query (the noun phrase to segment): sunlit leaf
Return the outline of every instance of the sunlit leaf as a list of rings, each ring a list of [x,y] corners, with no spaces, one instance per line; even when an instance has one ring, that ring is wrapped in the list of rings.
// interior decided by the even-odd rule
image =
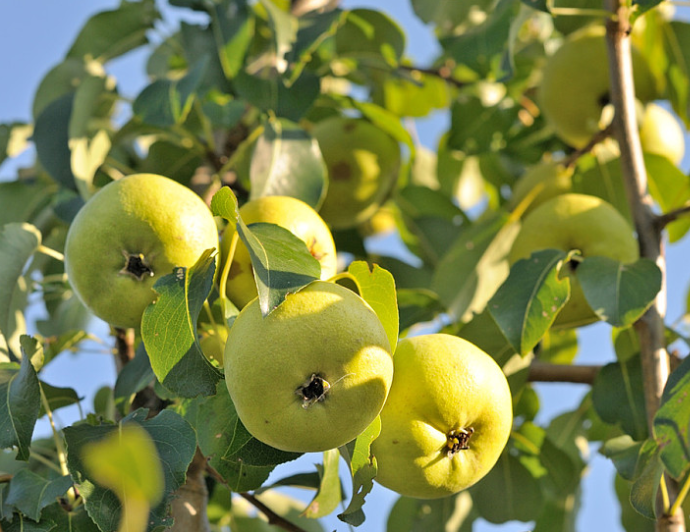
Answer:
[[[213,286],[216,259],[212,254],[213,250],[207,250],[191,268],[178,267],[172,273],[161,278],[154,284],[154,289],[159,295],[157,301],[146,308],[142,318],[141,334],[155,375],[165,387],[181,396],[192,397],[200,394],[211,395],[215,392],[215,385],[221,378],[221,374],[205,357],[198,343],[196,325],[200,311]]]
[[[230,79],[236,76],[244,61],[244,57],[253,37],[255,28],[255,19],[245,0],[233,3],[233,16],[227,16],[227,8],[222,2],[212,6],[204,4],[210,15],[221,64],[225,75]]]
[[[283,73],[287,70],[287,62],[285,57],[290,51],[296,39],[298,26],[297,18],[290,13],[279,8],[276,4],[269,0],[258,0],[268,15],[269,24],[273,33],[273,42],[277,59],[277,68],[278,72]]]
[[[661,271],[652,260],[643,258],[632,264],[624,264],[612,258],[602,257],[588,257],[579,265],[576,271],[577,278],[589,305],[601,319],[616,327],[626,327],[633,324],[653,302],[661,287],[662,277]]]
[[[365,66],[389,68],[396,66],[401,58],[405,45],[405,35],[397,24],[383,12],[369,9],[355,9],[348,12],[344,23],[337,31],[335,36],[337,56],[343,56],[352,57],[358,60]]]
[[[663,212],[668,212],[686,205],[690,200],[690,178],[670,161],[665,157],[659,155],[645,154],[645,166],[647,167],[649,188],[650,193]],[[690,228],[690,217],[685,216],[671,223],[667,227],[670,242],[675,242],[681,239]]]
[[[642,447],[636,470],[635,477],[631,492],[631,502],[634,508],[644,516],[650,519],[655,519],[656,515],[656,498],[664,468],[660,458],[660,449],[653,440],[647,440]]]
[[[313,518],[319,518],[328,515],[334,511],[340,503],[342,499],[341,486],[338,474],[338,466],[340,455],[337,449],[331,449],[323,453],[323,460],[322,464],[317,464],[317,468],[320,476],[320,482],[318,491],[303,513],[306,517]]]
[[[327,187],[327,171],[317,141],[299,126],[286,120],[277,119],[265,121],[262,135],[258,138],[253,152],[250,170],[251,189],[250,199],[273,195],[294,197],[303,201],[318,211],[325,196]]]

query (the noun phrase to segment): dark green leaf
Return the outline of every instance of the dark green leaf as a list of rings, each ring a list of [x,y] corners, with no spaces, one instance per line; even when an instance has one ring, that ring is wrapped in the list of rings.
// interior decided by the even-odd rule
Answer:
[[[265,121],[262,135],[258,138],[252,157],[250,171],[251,188],[250,199],[273,195],[294,197],[300,199],[318,211],[326,193],[327,183],[327,171],[317,141],[298,125],[283,119]]]
[[[557,500],[546,500],[543,511],[536,520],[534,528],[532,532],[551,532],[555,531],[564,532],[577,532],[576,524],[579,510],[580,510],[580,499],[579,494],[572,494],[565,498]]]
[[[184,184],[189,184],[195,172],[203,163],[202,152],[194,147],[184,146],[178,143],[161,140],[154,143],[149,147],[146,158],[142,161],[141,166],[138,170],[142,173],[152,173],[165,176]]]
[[[121,55],[148,42],[146,35],[147,31],[151,29],[159,15],[156,9],[154,0],[144,0],[133,2],[124,0],[116,10],[99,12],[90,18],[82,29],[68,52],[67,57],[73,57],[94,59],[102,63]]]
[[[614,481],[615,492],[620,502],[620,506],[621,516],[620,520],[625,532],[655,532],[655,520],[642,517],[640,513],[636,511],[632,505],[631,496],[633,483],[625,479],[617,474]]]
[[[656,502],[657,494],[664,468],[660,458],[660,452],[661,450],[653,440],[647,440],[642,447],[635,475],[636,479],[632,487],[631,494],[631,502],[634,508],[644,516],[650,519],[655,519],[656,515]]]
[[[48,182],[36,183],[25,183],[21,181],[0,183],[0,227],[10,223],[27,222],[31,222],[35,216],[41,213],[55,193],[57,187]]]
[[[290,13],[281,9],[273,2],[269,0],[259,0],[259,2],[265,9],[268,16],[269,25],[273,33],[273,41],[275,52],[277,56],[277,68],[278,72],[282,73],[286,71],[287,67],[285,56],[289,53],[296,38],[298,26],[297,18]]]
[[[6,363],[0,364],[0,448],[4,449],[15,446],[18,448],[17,459],[27,461],[30,453],[29,448],[34,428],[40,409],[40,390],[38,378],[28,356],[24,356],[20,365],[12,363]]]
[[[510,343],[505,337],[489,311],[486,310],[480,314],[476,315],[466,324],[462,327],[458,333],[459,336],[469,341],[492,356],[501,367],[516,353]]]
[[[331,449],[323,453],[323,463],[316,465],[319,473],[320,479],[317,493],[304,511],[304,516],[315,519],[328,515],[335,510],[342,500],[341,484],[338,474],[338,466],[340,455],[337,449]]]
[[[210,464],[223,478],[231,489],[238,492],[257,489],[264,483],[276,465],[299,458],[300,454],[280,451],[258,441],[244,427],[238,417],[224,382],[219,382],[215,396],[199,400],[194,423],[200,448],[204,455],[210,457]]]
[[[440,42],[446,53],[458,63],[465,65],[473,71],[484,76],[492,75],[501,78],[512,72],[512,58],[509,53],[510,47],[512,22],[518,17],[521,3],[510,0],[499,0],[495,5],[481,25],[476,26],[458,35],[442,38]]]
[[[490,472],[470,490],[475,507],[483,518],[492,523],[502,523],[510,520],[529,521],[533,520],[540,514],[542,507],[543,495],[538,481],[526,467],[514,456],[504,453]]]
[[[447,143],[448,147],[454,150],[460,150],[468,155],[475,155],[503,149],[507,142],[507,138],[510,133],[512,125],[517,117],[517,109],[511,108],[507,109],[498,105],[487,107],[479,97],[465,97],[454,102],[451,107],[451,127],[448,133]]]
[[[40,382],[41,388],[47,399],[51,412],[63,407],[78,403],[81,399],[73,388],[65,387],[55,387],[44,382]],[[46,413],[42,404],[39,415],[39,418],[46,414]]]
[[[91,425],[87,424],[74,425],[63,429],[68,449],[68,466],[72,477],[85,501],[89,514],[101,530],[116,530],[120,519],[121,503],[115,493],[94,483],[86,471],[81,456],[84,446],[90,443],[99,441],[115,431],[124,423],[139,423],[152,438],[163,467],[165,482],[164,496],[162,502],[152,510],[149,521],[152,528],[172,525],[168,507],[172,500],[174,492],[185,483],[187,469],[196,451],[196,436],[193,429],[181,416],[170,410],[165,410],[153,418],[146,419],[147,410],[137,410],[125,418],[118,424]]]
[[[400,324],[399,327],[400,332],[404,331],[419,322],[427,322],[431,321],[445,310],[438,297],[434,292],[424,289],[398,289],[397,294]]]
[[[320,93],[320,80],[316,75],[308,71],[304,72],[291,86],[287,87],[282,79],[274,72],[265,73],[261,75],[251,75],[242,70],[232,81],[239,96],[243,99],[262,110],[297,123],[310,108]]]
[[[607,364],[601,369],[594,382],[592,392],[593,403],[596,411],[603,421],[615,425],[619,424],[626,433],[636,440],[640,441],[645,439],[648,433],[642,379],[642,370],[639,355],[624,362],[619,362]]]
[[[462,232],[438,264],[432,282],[432,288],[453,315],[459,319],[467,318],[470,312],[480,312],[485,308],[486,303],[509,274],[509,267],[506,257],[519,230],[519,224],[510,222],[506,216],[496,216],[477,223]]]
[[[55,503],[44,508],[43,513],[43,519],[55,522],[57,526],[56,532],[101,532],[96,524],[92,521],[83,504],[69,512],[64,509],[59,503]]]
[[[639,338],[636,331],[633,327],[629,327],[622,329],[613,329],[612,333],[612,337],[617,359],[621,362],[625,362],[634,356],[640,354]]]
[[[686,127],[690,127],[690,81],[688,77],[688,65],[690,65],[690,23],[680,20],[676,20],[668,23],[663,35],[665,49],[669,62],[667,73],[669,98],[675,111],[684,122]]]
[[[146,309],[142,318],[141,334],[154,372],[159,381],[172,392],[184,397],[193,397],[200,394],[211,395],[215,392],[215,386],[222,376],[203,354],[197,340],[196,327],[198,317],[204,302],[210,293],[213,285],[216,258],[212,256],[213,250],[207,250],[191,268],[176,268],[173,273],[163,277],[155,283],[154,288],[159,295],[157,301]]]
[[[473,13],[488,13],[495,3],[495,0],[481,0],[473,2],[470,4],[463,2],[430,2],[427,0],[410,0],[415,13],[422,21],[428,24],[434,24],[442,35],[450,34],[452,30],[458,26],[465,26],[470,22],[470,18]]]
[[[550,249],[534,252],[529,259],[519,261],[513,265],[507,278],[487,304],[487,308],[505,336],[516,351],[524,356],[534,348],[553,323],[558,313],[562,309],[569,297],[570,288],[568,279],[559,277],[560,270],[566,258],[566,253],[558,250]]]
[[[576,270],[577,278],[589,305],[601,319],[616,327],[627,327],[637,321],[651,304],[661,288],[662,273],[652,260],[643,258],[632,264],[623,264],[616,260],[603,257],[589,257],[583,260]]]
[[[644,442],[635,441],[628,435],[624,435],[606,441],[600,449],[601,454],[611,459],[619,475],[624,479],[630,481],[634,480],[639,456]]]
[[[73,108],[74,93],[69,93],[49,103],[36,119],[33,137],[38,159],[42,165],[55,181],[67,189],[76,190],[76,186],[71,167],[71,152],[69,146],[69,125]]]
[[[2,527],[3,532],[49,532],[56,529],[56,523],[50,520],[44,520],[39,523],[33,521],[20,514],[15,514],[11,523],[4,521],[0,521],[0,527]]]
[[[379,436],[381,428],[380,417],[377,417],[365,431],[353,441],[339,448],[339,452],[348,464],[352,480],[352,497],[346,509],[337,516],[340,520],[353,526],[360,526],[365,520],[365,515],[363,509],[365,499],[373,487],[373,480],[377,471],[375,459],[371,454],[370,448],[373,441]]]
[[[468,492],[462,492],[454,496],[431,500],[423,500],[400,496],[391,509],[387,522],[387,532],[425,532],[447,530],[462,532],[469,528],[476,517],[473,507],[472,500]]]
[[[218,50],[221,64],[226,77],[230,79],[234,78],[244,63],[245,55],[254,35],[255,20],[251,10],[245,0],[232,2],[232,8],[220,2],[213,7],[206,5],[211,18],[211,23]],[[232,15],[228,16],[231,8]]]
[[[578,161],[578,168],[572,178],[573,186],[572,192],[600,197],[615,207],[632,225],[632,221],[622,174],[622,170],[620,158],[616,158],[602,162],[599,157],[585,156]]]
[[[365,66],[394,68],[399,62],[405,49],[405,35],[397,24],[383,12],[369,9],[356,9],[347,12],[344,24],[339,28],[335,35],[337,55],[351,57],[360,61]]]
[[[661,405],[654,418],[654,435],[660,449],[660,458],[666,468],[673,477],[679,480],[685,477],[690,467],[690,435],[688,431],[690,423],[690,359],[686,358],[683,362],[671,375],[664,389],[661,401]]]
[[[177,80],[171,80],[165,79],[157,80],[142,90],[132,105],[132,111],[145,123],[163,128],[182,123],[187,117],[191,109],[198,88],[208,64],[208,58],[204,57],[199,60],[189,71],[185,76]]]
[[[57,498],[63,495],[72,485],[72,481],[69,475],[49,480],[27,469],[23,469],[12,478],[7,497],[7,503],[13,505],[25,515],[36,521],[40,521],[43,508],[55,502]]]
[[[150,384],[154,380],[154,375],[148,355],[142,341],[137,348],[133,359],[122,368],[118,375],[113,392],[115,401],[121,412],[125,412],[133,395],[140,391]]]
[[[41,81],[35,93],[32,109],[32,115],[35,122],[47,106],[52,102],[66,95],[73,94],[79,84],[86,76],[90,75],[88,71],[87,66],[82,59],[68,58],[52,68]]]

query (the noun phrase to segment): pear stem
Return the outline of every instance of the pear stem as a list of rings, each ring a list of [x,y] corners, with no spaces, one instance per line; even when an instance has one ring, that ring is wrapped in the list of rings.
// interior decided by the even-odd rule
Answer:
[[[667,296],[665,257],[661,229],[652,210],[652,199],[648,192],[646,171],[636,118],[636,108],[630,34],[631,30],[630,20],[633,8],[620,0],[607,0],[607,7],[614,16],[606,20],[606,34],[610,79],[610,98],[615,110],[613,122],[614,132],[620,148],[623,180],[640,247],[640,256],[654,261],[662,272],[662,286],[653,304],[634,326],[640,343],[647,422],[652,434],[654,417],[659,407],[664,386],[670,373],[670,360],[666,349],[664,320]],[[669,506],[658,496],[656,532],[685,532],[684,518],[681,511],[669,516]],[[670,478],[666,478],[667,495],[674,508],[678,494],[678,485]]]

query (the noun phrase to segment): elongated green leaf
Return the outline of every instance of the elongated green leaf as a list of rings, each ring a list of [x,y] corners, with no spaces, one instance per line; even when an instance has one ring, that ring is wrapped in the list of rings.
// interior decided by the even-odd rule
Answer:
[[[41,233],[31,224],[11,223],[0,228],[0,335],[10,339],[15,328],[10,324],[14,322],[12,300],[27,261],[31,258],[41,243]],[[14,354],[18,356],[19,352]]]
[[[225,480],[233,491],[244,491],[257,489],[264,483],[276,465],[298,458],[302,454],[283,452],[268,446],[257,440],[248,432],[239,419],[224,382],[219,382],[216,393],[213,397],[199,400],[193,421],[198,437],[198,444],[204,455],[210,457],[209,463]]]
[[[368,9],[353,9],[347,13],[346,20],[336,33],[335,38],[337,55],[351,57],[358,60],[364,66],[383,68],[392,68],[398,65],[405,47],[405,36],[400,27],[387,15],[380,11]]]
[[[64,61],[54,66],[45,76],[41,81],[35,93],[32,109],[32,115],[35,122],[47,106],[52,102],[66,95],[72,94],[75,90],[75,86],[90,74],[89,70],[83,59],[73,58],[66,58]]]
[[[593,385],[592,398],[595,409],[602,420],[610,424],[618,425],[635,440],[644,440],[647,436],[646,410],[644,399],[642,377],[642,370],[639,355],[624,362],[618,362],[605,365],[598,374]]]
[[[567,278],[559,279],[560,270],[567,253],[552,249],[535,252],[529,259],[519,261],[512,267],[508,277],[487,304],[487,308],[505,336],[516,351],[524,356],[536,345],[552,325],[558,313],[562,309],[569,297],[570,287]]]
[[[197,339],[197,320],[204,302],[210,293],[213,285],[216,258],[212,256],[213,250],[207,250],[191,268],[176,268],[173,273],[163,277],[155,283],[154,288],[159,295],[157,301],[146,309],[142,318],[141,334],[150,360],[153,371],[160,382],[171,391],[183,397],[193,397],[200,394],[211,395],[215,392],[215,386],[222,376],[203,354]]]
[[[497,216],[478,223],[463,231],[439,263],[433,277],[432,288],[451,313],[459,319],[468,317],[469,312],[481,312],[492,295],[509,274],[509,266],[506,257],[519,230],[519,223],[509,223],[507,216]]]
[[[70,57],[87,58],[94,59],[103,63],[148,42],[146,34],[153,26],[155,20],[159,18],[154,0],[142,0],[140,1],[124,1],[116,10],[99,12],[89,19],[76,38],[66,56]]]
[[[150,363],[149,357],[142,341],[137,348],[133,359],[125,365],[118,375],[113,392],[115,402],[121,413],[125,414],[133,395],[142,390],[152,382],[155,376]]]
[[[538,481],[519,459],[507,453],[503,453],[494,467],[485,477],[474,486],[470,490],[475,507],[481,516],[488,521],[494,523],[501,523],[511,520],[530,521],[535,519],[541,511],[542,507],[543,495]],[[500,493],[500,503],[496,498]]]
[[[34,428],[40,409],[40,391],[38,378],[28,356],[22,358],[21,365],[10,363],[0,364],[0,448],[5,449],[14,446],[18,447],[17,460],[28,461],[30,453],[29,448]]]
[[[78,403],[81,399],[73,388],[67,387],[56,387],[41,381],[41,388],[46,397],[51,411],[54,411],[58,409]],[[46,414],[44,407],[41,405],[39,416],[40,417]]]
[[[670,64],[668,65],[669,97],[674,110],[688,128],[690,124],[690,82],[688,78],[688,65],[690,65],[690,23],[682,20],[674,20],[667,24],[665,30],[662,34],[664,38],[664,47]]]
[[[202,80],[208,64],[208,58],[203,56],[190,70],[186,75],[178,80],[161,79],[155,81],[142,90],[132,105],[132,110],[145,123],[163,128],[182,123],[187,117],[191,109],[198,87]]]
[[[98,526],[92,521],[83,504],[69,512],[58,503],[54,503],[44,508],[42,521],[51,521],[56,523],[56,532],[100,532]]]
[[[654,532],[655,528],[655,521],[651,519],[643,517],[632,505],[631,496],[633,483],[623,478],[619,475],[616,475],[614,486],[616,494],[620,503],[620,510],[621,516],[620,520],[625,532]]]
[[[399,320],[394,277],[389,272],[375,264],[371,268],[365,261],[354,261],[348,268],[348,273],[355,278],[362,298],[372,307],[385,329],[391,345],[392,352],[394,352],[398,341]]]
[[[285,57],[290,51],[296,39],[298,26],[297,18],[288,12],[281,9],[273,2],[269,0],[259,0],[260,4],[264,7],[268,15],[269,24],[273,33],[273,38],[277,60],[277,68],[278,72],[283,73],[287,70],[287,63]]]
[[[148,434],[154,443],[163,468],[164,480],[163,500],[150,512],[149,523],[152,528],[172,525],[172,520],[169,515],[169,508],[174,492],[185,482],[187,469],[196,451],[196,436],[192,427],[178,414],[170,410],[165,410],[153,418],[146,419],[147,411],[140,409],[123,418],[120,423],[95,425],[85,424],[74,425],[64,429],[68,453],[68,466],[73,480],[77,486],[91,517],[101,530],[116,530],[121,517],[121,503],[115,493],[97,484],[87,469],[82,459],[83,450],[87,446],[101,441],[108,436],[120,431],[123,425],[129,423],[138,423]]]
[[[360,526],[365,520],[365,515],[363,509],[365,499],[373,487],[373,481],[377,471],[376,460],[371,454],[371,443],[379,436],[381,429],[380,417],[377,417],[365,431],[352,442],[339,448],[340,455],[344,458],[348,465],[352,476],[352,497],[346,509],[338,515],[339,520],[354,526]]]
[[[455,530],[459,532],[466,532],[471,530],[472,523],[476,517],[476,513],[473,509],[472,500],[468,492],[462,492],[454,496],[439,499],[425,500],[411,498],[402,496],[396,501],[391,510],[387,521],[387,532],[424,532],[446,530]]]
[[[623,435],[606,441],[600,450],[601,454],[611,459],[620,477],[626,480],[630,481],[634,480],[639,456],[644,442],[635,441],[628,435]]]
[[[664,468],[660,458],[660,449],[654,441],[650,439],[645,441],[640,452],[640,456],[635,475],[636,479],[632,487],[631,494],[631,502],[634,508],[644,516],[650,519],[655,519],[656,515],[656,498]]]
[[[546,500],[543,511],[536,520],[534,528],[532,532],[550,532],[558,530],[560,532],[577,532],[576,524],[579,510],[580,510],[580,498],[579,494],[573,494],[563,499],[557,500]]]
[[[464,338],[472,343],[492,356],[501,367],[517,353],[501,330],[488,310],[477,315],[459,330],[458,336]]]
[[[328,515],[334,511],[340,503],[343,497],[341,490],[340,480],[338,474],[338,467],[340,455],[337,449],[331,449],[323,453],[323,460],[322,464],[317,464],[320,480],[318,490],[316,494],[303,513],[306,517],[313,518],[319,518]]]
[[[327,188],[327,171],[317,141],[299,126],[284,119],[277,119],[265,121],[262,135],[258,138],[252,157],[250,171],[251,188],[250,199],[273,195],[282,196],[291,196],[301,200],[318,210],[325,196]]]
[[[73,108],[74,93],[68,93],[50,102],[36,119],[33,137],[38,159],[44,168],[57,183],[70,190],[77,190],[71,168],[71,152],[69,148],[69,124]]]
[[[227,16],[227,7],[220,3],[212,7],[207,7],[212,23],[214,37],[218,50],[221,64],[224,72],[228,79],[234,78],[244,63],[244,57],[253,37],[255,24],[255,19],[245,0],[233,2],[233,16]]]
[[[601,319],[616,327],[626,327],[633,324],[649,308],[661,287],[662,276],[661,272],[654,262],[649,259],[641,259],[632,264],[623,264],[607,257],[587,257],[578,267],[576,271],[577,278],[590,306]]]
[[[652,154],[645,154],[645,164],[649,178],[649,187],[650,193],[663,212],[668,212],[686,205],[690,198],[690,178],[670,161],[666,157]],[[690,228],[690,219],[686,216],[678,219],[667,226],[670,241],[675,242],[681,239]]]
[[[660,449],[660,457],[666,468],[673,477],[679,480],[686,476],[690,466],[690,436],[687,429],[690,424],[690,365],[690,359],[686,358],[683,362],[671,375],[666,385],[662,396],[661,405],[654,418],[653,430],[655,438]]]
[[[12,479],[7,497],[7,504],[13,505],[25,515],[35,521],[40,521],[43,508],[55,502],[57,498],[63,495],[73,483],[69,476],[60,477],[53,480],[49,480],[27,469],[21,469]]]

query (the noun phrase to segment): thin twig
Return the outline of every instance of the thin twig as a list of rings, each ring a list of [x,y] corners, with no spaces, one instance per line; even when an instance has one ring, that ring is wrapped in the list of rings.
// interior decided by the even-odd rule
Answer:
[[[453,70],[448,66],[442,66],[438,68],[428,68],[408,65],[400,64],[397,69],[409,72],[417,72],[439,78],[452,85],[458,88],[465,88],[468,84],[453,77]]]
[[[589,153],[600,143],[611,136],[613,133],[613,123],[611,123],[596,133],[595,133],[587,144],[571,153],[564,161],[564,165],[567,169],[573,167],[581,157]]]
[[[545,362],[535,361],[530,366],[528,377],[528,381],[535,382],[549,382],[572,383],[592,385],[597,375],[602,367],[598,365],[577,365],[555,364]]]
[[[282,517],[259,500],[252,494],[244,492],[237,493],[264,514],[270,524],[278,527],[289,532],[306,532],[305,530]],[[227,488],[232,491],[227,482],[217,470],[207,463],[206,470],[214,479]]]
[[[118,372],[128,363],[133,359],[135,354],[134,345],[135,335],[133,329],[114,328],[114,332],[116,361]]]
[[[13,477],[13,475],[11,474],[4,474],[0,475],[0,484],[7,483],[11,481]]]
[[[660,215],[657,218],[657,226],[659,230],[663,229],[667,225],[672,222],[675,221],[682,216],[690,213],[690,203],[683,206]]]

